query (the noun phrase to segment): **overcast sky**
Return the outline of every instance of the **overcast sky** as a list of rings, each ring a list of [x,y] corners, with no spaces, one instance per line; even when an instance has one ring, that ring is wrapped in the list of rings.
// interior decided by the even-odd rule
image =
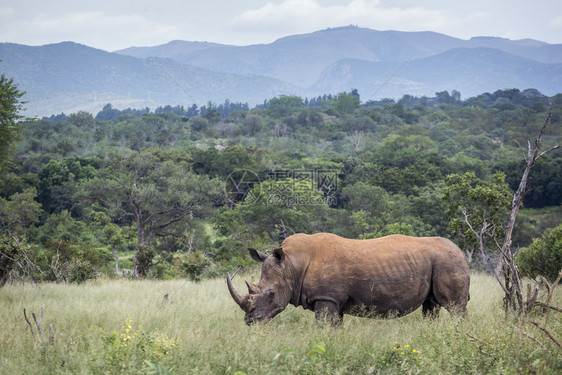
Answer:
[[[65,41],[73,41],[109,51],[135,46],[148,46],[162,44],[173,40],[204,41],[240,45],[268,43],[284,36],[351,24],[376,30],[433,31],[464,39],[474,36],[497,36],[513,39],[532,38],[551,43],[562,43],[562,0],[478,0],[462,1],[440,0],[269,0],[124,0],[0,0],[0,42],[10,42],[31,45],[40,45]]]

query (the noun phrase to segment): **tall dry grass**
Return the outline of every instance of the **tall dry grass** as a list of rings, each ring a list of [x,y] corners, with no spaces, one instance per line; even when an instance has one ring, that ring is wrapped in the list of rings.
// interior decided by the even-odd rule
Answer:
[[[194,283],[181,280],[161,281],[100,280],[83,285],[58,284],[22,285],[8,285],[0,290],[0,374],[104,374],[123,373],[226,374],[242,373],[253,374],[300,373],[323,374],[393,374],[420,373],[424,374],[557,373],[562,372],[562,351],[547,336],[528,321],[520,321],[513,317],[505,319],[502,307],[502,292],[493,277],[477,274],[472,277],[468,319],[460,320],[442,310],[441,317],[435,321],[422,319],[420,310],[400,319],[368,319],[345,316],[343,326],[338,328],[318,328],[312,312],[290,306],[267,325],[247,327],[243,321],[243,313],[232,301],[223,280],[210,280]],[[42,325],[45,340],[34,339],[22,311],[39,313],[43,304],[45,309]],[[538,313],[529,319],[539,322],[562,341],[562,316],[552,311],[547,319]],[[562,292],[556,291],[555,302],[562,306]],[[235,285],[243,291],[242,278],[235,278]],[[49,325],[53,325],[54,337],[49,337]]]

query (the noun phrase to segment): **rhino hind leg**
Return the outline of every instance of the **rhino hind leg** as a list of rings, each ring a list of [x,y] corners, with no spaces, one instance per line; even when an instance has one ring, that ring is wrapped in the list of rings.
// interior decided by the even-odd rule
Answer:
[[[343,322],[343,314],[339,311],[338,307],[335,302],[320,300],[314,303],[314,308],[315,316],[318,323],[322,326],[326,324],[333,326],[340,326]]]
[[[443,272],[437,275],[434,275],[432,289],[432,294],[439,305],[446,308],[451,314],[463,317],[467,315],[467,305],[469,298],[469,288],[470,280],[469,276],[452,273]]]
[[[422,311],[424,318],[428,318],[435,319],[439,316],[439,312],[441,307],[440,305],[435,298],[431,292],[427,299],[423,302],[422,307]]]

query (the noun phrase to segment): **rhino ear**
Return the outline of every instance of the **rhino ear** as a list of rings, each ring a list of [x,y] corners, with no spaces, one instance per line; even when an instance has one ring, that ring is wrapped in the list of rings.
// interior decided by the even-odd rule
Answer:
[[[252,258],[253,259],[258,262],[264,262],[268,255],[257,250],[252,248],[248,248],[250,254]]]
[[[281,262],[284,260],[285,256],[285,254],[282,248],[277,248],[273,250],[273,256],[279,261],[277,262]]]

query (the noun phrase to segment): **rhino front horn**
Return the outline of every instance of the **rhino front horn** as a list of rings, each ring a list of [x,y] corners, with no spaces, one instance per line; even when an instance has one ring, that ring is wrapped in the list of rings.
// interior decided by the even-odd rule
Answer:
[[[234,287],[231,282],[230,276],[227,272],[226,279],[227,285],[230,293],[235,302],[244,310],[244,303],[243,305],[244,298],[238,293]]]

